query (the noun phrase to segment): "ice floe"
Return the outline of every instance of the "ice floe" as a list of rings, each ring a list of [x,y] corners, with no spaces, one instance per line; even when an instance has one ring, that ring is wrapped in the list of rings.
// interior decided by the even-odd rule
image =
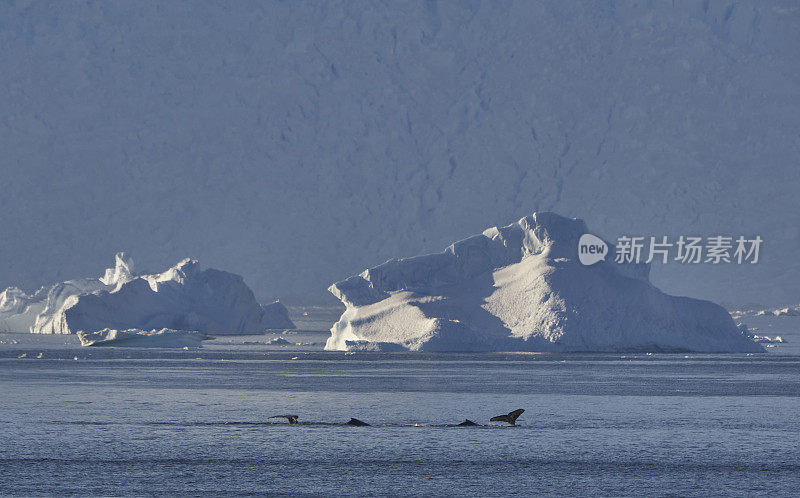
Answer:
[[[138,329],[116,330],[106,328],[95,332],[87,332],[79,331],[77,334],[82,346],[144,347],[183,348],[200,347],[202,341],[211,337],[197,332],[167,329],[147,331]]]

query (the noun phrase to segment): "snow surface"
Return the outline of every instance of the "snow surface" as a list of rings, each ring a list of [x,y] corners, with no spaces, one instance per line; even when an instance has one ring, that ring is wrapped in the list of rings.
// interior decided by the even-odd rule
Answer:
[[[577,262],[577,241],[588,229],[582,220],[565,218],[553,213],[535,213],[507,226],[487,229],[483,233],[452,244],[442,253],[390,261],[332,285],[329,290],[348,307],[333,327],[326,350],[356,350],[517,351],[649,351],[758,352],[764,350],[739,331],[727,311],[714,303],[664,294],[648,281],[648,264],[615,264],[612,258],[587,267]]]
[[[142,329],[147,330],[165,328],[220,334],[245,334],[262,332],[266,329],[294,327],[284,306],[278,302],[262,306],[258,304],[252,292],[240,276],[214,269],[201,270],[198,262],[187,258],[162,273],[134,275],[132,260],[124,253],[117,253],[114,268],[107,269],[103,277],[72,280],[41,288],[30,296],[16,288],[6,289],[0,296],[0,331],[52,334],[69,334],[78,331],[93,332],[104,329]]]
[[[77,334],[82,346],[144,347],[176,348],[195,347],[201,347],[201,342],[211,337],[197,332],[169,329],[147,331],[138,329],[116,330],[106,328],[96,332],[88,332],[79,331]]]
[[[429,253],[501,220],[514,220],[535,210],[580,216],[609,239],[622,235],[761,235],[766,244],[759,265],[655,265],[652,281],[669,292],[735,303],[790,304],[800,295],[800,211],[796,193],[800,191],[800,10],[795,0],[658,2],[469,1],[459,2],[177,2],[173,1],[75,2],[0,2],[0,176],[0,289],[14,284],[25,290],[95,272],[94,263],[123,246],[139,256],[142,268],[162,268],[191,253],[206,264],[245,275],[261,302],[280,296],[322,296],[325,286],[396,255]]]

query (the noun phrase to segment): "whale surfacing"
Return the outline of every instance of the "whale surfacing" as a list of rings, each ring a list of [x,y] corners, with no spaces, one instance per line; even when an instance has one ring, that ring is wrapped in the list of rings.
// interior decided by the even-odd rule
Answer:
[[[478,424],[468,419],[465,419],[464,421],[456,425],[459,427],[470,426],[468,427],[477,426],[481,425],[479,424]]]
[[[298,420],[299,416],[297,415],[278,415],[274,416],[268,417],[270,419],[281,418],[285,418],[288,420],[289,424],[298,424]]]
[[[507,423],[512,426],[516,425],[515,423],[517,419],[525,410],[523,409],[517,409],[505,415],[501,415],[490,418],[490,422],[503,422]]]

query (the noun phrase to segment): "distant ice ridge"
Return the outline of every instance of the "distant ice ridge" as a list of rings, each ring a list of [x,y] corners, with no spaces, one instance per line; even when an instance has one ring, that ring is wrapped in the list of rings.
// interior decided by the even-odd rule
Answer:
[[[800,305],[793,306],[788,306],[783,308],[765,309],[758,308],[754,309],[738,309],[731,311],[731,315],[736,319],[744,317],[796,317],[800,316]]]
[[[800,316],[800,305],[794,306],[786,307],[781,309],[767,310],[761,310],[754,315],[759,316],[769,315],[780,316]]]
[[[787,342],[779,335],[771,337],[769,336],[753,335],[752,338],[755,342],[764,343],[783,343]]]
[[[615,264],[612,256],[591,266],[580,265],[577,256],[578,238],[589,231],[583,221],[546,212],[533,214],[502,228],[495,227],[451,245],[442,253],[390,261],[332,285],[329,289],[347,308],[333,328],[325,349],[329,350],[528,351],[646,351],[759,352],[764,349],[740,332],[725,309],[711,302],[667,295],[649,283],[649,264]],[[613,255],[616,248],[609,243],[609,253]]]
[[[78,331],[77,334],[82,346],[144,347],[158,347],[169,348],[200,347],[203,340],[212,338],[198,332],[168,329],[147,331],[138,329],[116,330],[106,328],[96,332],[88,332]]]
[[[240,276],[215,269],[201,270],[198,262],[187,258],[160,274],[135,276],[132,260],[123,253],[117,253],[115,268],[107,269],[102,277],[73,280],[42,288],[29,296],[13,286],[0,293],[0,331],[51,334],[70,334],[78,331],[93,332],[108,328],[121,330],[130,329],[154,330],[164,328],[218,334],[251,334],[274,328],[294,328],[285,307],[278,302],[263,306],[258,304],[253,293]]]

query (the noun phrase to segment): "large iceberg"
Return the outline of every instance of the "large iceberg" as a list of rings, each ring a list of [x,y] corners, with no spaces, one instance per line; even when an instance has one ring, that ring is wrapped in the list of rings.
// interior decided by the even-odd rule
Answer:
[[[123,253],[117,253],[115,268],[107,269],[102,277],[73,280],[45,287],[30,295],[12,287],[0,293],[0,331],[51,334],[69,334],[81,331],[89,333],[109,328],[118,330],[135,329],[173,329],[218,334],[246,334],[261,333],[266,329],[294,328],[285,307],[278,302],[263,306],[258,303],[253,293],[240,276],[215,269],[201,269],[197,261],[187,258],[160,274],[134,275],[132,261]]]
[[[725,309],[708,301],[667,295],[649,283],[649,264],[616,264],[611,257],[586,267],[578,261],[578,240],[589,231],[583,221],[545,212],[533,214],[502,228],[495,227],[451,245],[442,253],[390,261],[332,285],[329,289],[347,308],[332,329],[326,350],[529,351],[556,352],[579,351],[649,351],[758,352],[764,349],[741,333]],[[606,242],[612,255],[615,247]]]

